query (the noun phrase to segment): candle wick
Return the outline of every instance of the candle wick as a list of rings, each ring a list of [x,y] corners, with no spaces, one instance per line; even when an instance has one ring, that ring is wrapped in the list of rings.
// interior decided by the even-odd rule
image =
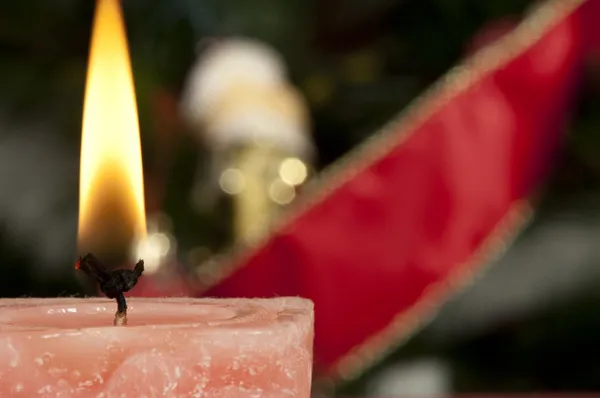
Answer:
[[[123,293],[121,293],[117,295],[116,299],[117,305],[118,307],[117,312],[125,312],[126,314],[127,309],[127,305],[125,297]]]
[[[121,293],[116,297],[117,305],[117,310],[115,314],[114,323],[115,326],[127,326],[127,305],[125,297],[123,293]]]
[[[98,282],[101,292],[108,298],[117,300],[117,310],[114,321],[114,326],[123,326],[127,324],[127,303],[124,293],[129,291],[136,285],[144,270],[144,261],[140,259],[136,264],[133,270],[129,269],[108,270],[93,254],[89,253],[77,261],[75,268],[84,272]]]
[[[127,312],[126,310],[124,311],[117,311],[115,314],[114,322],[114,326],[126,326],[127,324]]]

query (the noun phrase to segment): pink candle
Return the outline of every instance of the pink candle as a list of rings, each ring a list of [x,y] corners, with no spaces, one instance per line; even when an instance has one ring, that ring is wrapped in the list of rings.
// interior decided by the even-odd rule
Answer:
[[[0,397],[103,397],[165,397],[282,398],[286,397],[309,398],[311,382],[313,327],[313,305],[311,301],[299,298],[253,299],[129,299],[129,322],[127,327],[113,327],[115,303],[111,300],[63,298],[59,299],[8,299],[0,301]]]

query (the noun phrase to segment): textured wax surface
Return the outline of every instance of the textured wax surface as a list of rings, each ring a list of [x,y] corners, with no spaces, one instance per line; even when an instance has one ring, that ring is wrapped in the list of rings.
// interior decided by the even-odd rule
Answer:
[[[311,301],[299,298],[247,299],[129,299],[128,327],[112,327],[115,308],[114,301],[99,299],[14,299],[0,300],[0,397],[151,397],[254,398],[309,397],[312,366],[313,306]]]

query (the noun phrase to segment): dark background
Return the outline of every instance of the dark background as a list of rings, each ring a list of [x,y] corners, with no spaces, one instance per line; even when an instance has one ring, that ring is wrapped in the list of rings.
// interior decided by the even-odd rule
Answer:
[[[289,66],[291,78],[309,100],[318,155],[317,170],[333,162],[373,133],[465,55],[475,35],[483,29],[501,28],[519,19],[533,2],[522,0],[252,0],[172,0],[166,1],[124,0],[140,116],[149,208],[165,212],[170,217],[181,254],[200,246],[216,253],[231,243],[228,211],[199,211],[190,205],[189,196],[204,149],[177,118],[177,103],[189,68],[204,45],[214,38],[231,35],[256,37],[273,45],[283,54]],[[471,329],[459,325],[456,308],[469,308],[477,298],[466,293],[450,311],[376,369],[342,389],[347,393],[361,393],[374,375],[392,363],[425,356],[441,357],[451,365],[454,389],[459,392],[480,391],[592,391],[600,388],[600,319],[598,311],[599,254],[593,251],[600,221],[600,67],[591,60],[582,82],[564,145],[542,195],[535,221],[518,244],[525,248],[535,239],[537,261],[527,261],[516,253],[510,258],[523,267],[502,280],[508,281],[503,292],[492,288],[499,271],[486,276],[490,300],[499,301],[494,291],[510,300],[512,283],[530,286],[533,306],[522,312],[516,300],[498,320],[483,301],[467,316],[485,320],[486,328]],[[94,2],[78,0],[1,1],[0,6],[0,258],[0,295],[4,297],[69,295],[84,293],[72,270],[76,238],[78,161],[87,55]],[[568,289],[555,296],[552,289],[556,269],[573,276]],[[546,250],[561,241],[567,253],[588,252],[584,260],[576,256],[550,257]],[[520,274],[529,265],[533,271]]]

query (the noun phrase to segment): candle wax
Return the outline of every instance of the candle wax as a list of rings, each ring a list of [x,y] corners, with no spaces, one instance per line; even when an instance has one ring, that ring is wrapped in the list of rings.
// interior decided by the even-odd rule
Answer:
[[[313,330],[313,305],[311,301],[299,298],[247,299],[129,299],[128,327],[112,327],[116,302],[103,299],[10,299],[0,300],[0,397],[95,397],[99,398],[124,397],[280,398],[288,397],[308,398],[310,394]]]

